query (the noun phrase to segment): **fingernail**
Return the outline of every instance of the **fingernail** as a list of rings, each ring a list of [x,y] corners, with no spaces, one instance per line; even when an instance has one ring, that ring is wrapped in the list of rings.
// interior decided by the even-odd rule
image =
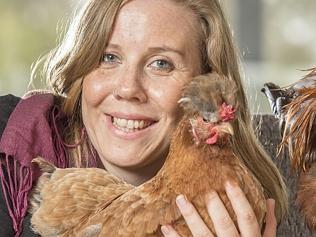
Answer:
[[[274,210],[275,206],[275,200],[270,198],[266,200],[268,210],[269,209]]]
[[[170,227],[168,226],[163,226],[165,225],[161,226],[161,230],[163,234],[169,234],[170,232]]]
[[[205,200],[210,200],[214,199],[217,195],[218,194],[214,191],[211,191],[207,193],[205,197],[207,199]]]
[[[270,198],[266,200],[267,209],[267,213],[265,219],[265,223],[269,223],[270,226],[274,224],[276,227],[277,223],[277,222],[275,214],[275,200]]]
[[[177,204],[181,207],[187,206],[186,205],[186,197],[185,199],[184,195],[181,194],[177,196],[176,199]]]
[[[231,183],[233,182],[227,181],[225,184],[225,186],[226,190],[230,192],[234,191],[234,190],[236,186],[236,184]]]

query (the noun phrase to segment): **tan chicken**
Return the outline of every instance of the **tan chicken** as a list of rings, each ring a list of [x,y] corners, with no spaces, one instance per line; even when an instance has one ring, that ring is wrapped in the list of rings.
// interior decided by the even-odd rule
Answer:
[[[160,230],[160,225],[172,224],[181,236],[192,236],[176,205],[175,201],[177,194],[185,194],[186,198],[193,203],[209,228],[214,232],[214,227],[206,209],[205,196],[211,190],[217,191],[237,226],[236,216],[225,192],[224,183],[228,180],[237,183],[244,191],[253,208],[260,225],[262,226],[266,211],[265,198],[263,188],[254,176],[233,152],[231,141],[231,137],[234,133],[232,124],[236,111],[236,103],[235,98],[236,88],[233,81],[213,73],[195,78],[184,90],[183,95],[179,102],[184,111],[184,115],[177,127],[172,137],[169,154],[161,170],[150,180],[136,187],[127,184],[103,170],[95,169],[57,169],[40,158],[35,160],[44,172],[40,180],[33,199],[33,214],[31,222],[36,232],[44,236],[78,236],[92,237],[96,236],[117,237],[150,237],[163,236]]]
[[[276,117],[280,119],[282,138],[280,152],[287,146],[291,162],[291,168],[299,173],[299,179],[296,202],[309,227],[316,230],[316,68],[313,68],[305,77],[290,86],[285,88],[281,88],[271,83],[266,83],[263,91],[269,99],[272,110]],[[281,103],[276,101],[283,101]]]

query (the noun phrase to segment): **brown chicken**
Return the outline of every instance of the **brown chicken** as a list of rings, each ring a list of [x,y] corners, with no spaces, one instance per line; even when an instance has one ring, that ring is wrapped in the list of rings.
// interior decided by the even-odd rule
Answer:
[[[243,190],[253,208],[260,225],[262,226],[266,211],[265,197],[262,186],[237,156],[233,152],[231,141],[233,134],[233,128],[232,124],[236,111],[236,103],[235,98],[236,88],[232,81],[213,73],[195,78],[184,90],[183,95],[179,102],[184,111],[184,115],[174,132],[168,156],[161,170],[150,180],[136,187],[127,184],[103,170],[95,169],[58,169],[41,159],[34,159],[44,172],[35,191],[32,199],[33,207],[33,214],[31,222],[35,231],[44,236],[81,236],[92,237],[96,236],[117,237],[145,237],[163,236],[160,230],[160,225],[172,224],[181,236],[192,236],[176,205],[175,201],[177,194],[185,194],[186,198],[193,203],[207,225],[214,233],[214,227],[206,209],[205,196],[211,189],[217,191],[237,226],[236,216],[225,192],[224,183],[229,180],[238,184]]]
[[[316,143],[316,68],[312,68],[307,75],[297,82],[288,87],[282,89],[272,83],[266,83],[262,91],[266,94],[269,99],[272,110],[276,117],[280,119],[282,138],[280,146],[280,152],[287,146],[291,162],[291,168],[299,173],[299,179],[296,202],[309,227],[316,230]]]

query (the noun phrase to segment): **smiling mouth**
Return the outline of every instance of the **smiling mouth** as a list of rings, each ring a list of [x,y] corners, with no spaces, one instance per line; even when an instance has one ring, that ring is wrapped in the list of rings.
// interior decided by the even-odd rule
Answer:
[[[157,121],[150,120],[152,121],[146,120],[133,120],[120,118],[111,116],[111,119],[113,126],[122,131],[127,132],[125,133],[130,133],[143,130],[157,122]]]

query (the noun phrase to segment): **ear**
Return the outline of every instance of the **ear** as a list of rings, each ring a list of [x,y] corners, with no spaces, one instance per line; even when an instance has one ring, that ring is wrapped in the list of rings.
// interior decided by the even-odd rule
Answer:
[[[189,119],[191,126],[191,130],[195,144],[198,145],[200,142],[200,138],[195,128],[196,128],[196,127],[198,123],[199,122],[195,119]]]

